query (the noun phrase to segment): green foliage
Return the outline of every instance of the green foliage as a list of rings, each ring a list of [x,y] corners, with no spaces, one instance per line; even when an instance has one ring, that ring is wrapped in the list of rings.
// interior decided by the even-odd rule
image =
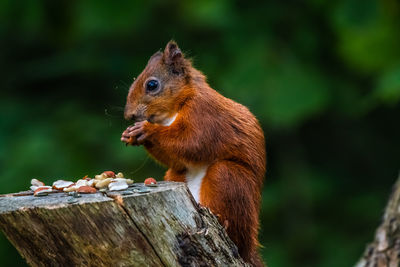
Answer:
[[[397,103],[400,99],[400,67],[396,67],[398,68],[391,69],[383,74],[378,81],[378,83],[375,89],[374,96],[376,98],[391,105],[396,105]]]
[[[268,165],[260,219],[262,254],[270,266],[349,266],[354,264],[373,235],[392,185],[398,173],[400,140],[400,34],[400,4],[394,0],[284,1],[159,1],[20,1],[2,0],[0,4],[0,68],[1,72],[0,111],[0,139],[1,193],[28,189],[30,178],[39,178],[49,183],[59,178],[76,179],[110,169],[123,172],[138,181],[150,176],[161,179],[165,170],[147,156],[143,148],[126,147],[119,142],[120,135],[127,125],[122,116],[126,94],[133,78],[138,75],[152,54],[165,46],[167,40],[175,39],[197,67],[206,74],[212,87],[229,97],[247,106],[259,119],[265,131],[267,143]],[[3,236],[0,240],[0,259],[6,266],[21,266],[22,259]]]

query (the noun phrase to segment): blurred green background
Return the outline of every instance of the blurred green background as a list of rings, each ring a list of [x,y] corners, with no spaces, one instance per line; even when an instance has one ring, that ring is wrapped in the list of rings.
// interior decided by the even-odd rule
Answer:
[[[1,194],[28,189],[30,178],[38,178],[49,183],[60,178],[75,180],[87,174],[92,176],[105,170],[121,171],[138,181],[150,176],[162,179],[165,169],[151,161],[142,148],[125,147],[120,141],[120,135],[127,125],[122,116],[127,92],[133,78],[140,73],[150,56],[173,38],[194,61],[195,66],[207,74],[210,85],[226,96],[246,105],[259,119],[266,134],[268,167],[263,195],[260,238],[263,258],[272,266],[350,266],[356,263],[367,242],[371,240],[400,167],[400,4],[397,0],[273,1],[130,1],[22,1],[0,0],[0,138]],[[1,233],[0,238],[0,261],[3,266],[20,266],[26,263]]]

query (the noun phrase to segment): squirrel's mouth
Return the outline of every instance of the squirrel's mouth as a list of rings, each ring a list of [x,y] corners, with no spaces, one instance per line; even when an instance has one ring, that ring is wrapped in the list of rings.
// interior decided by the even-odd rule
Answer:
[[[154,122],[155,115],[150,115],[148,119],[147,117],[147,121],[151,123],[155,123]]]

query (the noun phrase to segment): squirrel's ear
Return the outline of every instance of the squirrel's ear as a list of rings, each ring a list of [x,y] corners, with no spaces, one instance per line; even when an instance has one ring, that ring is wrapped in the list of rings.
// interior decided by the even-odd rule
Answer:
[[[171,67],[172,72],[176,74],[183,74],[184,72],[184,66],[185,66],[183,54],[179,47],[178,46],[175,41],[171,41],[166,45],[163,55],[164,53],[164,62],[170,67]]]
[[[164,55],[167,60],[171,62],[177,61],[178,60],[183,57],[182,53],[180,49],[175,41],[171,40],[166,46],[164,51]]]

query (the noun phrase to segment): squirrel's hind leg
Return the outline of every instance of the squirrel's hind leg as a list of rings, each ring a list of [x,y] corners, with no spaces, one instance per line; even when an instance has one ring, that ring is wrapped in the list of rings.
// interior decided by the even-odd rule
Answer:
[[[185,176],[184,171],[179,172],[170,168],[171,169],[168,169],[164,177],[164,180],[167,181],[181,182],[185,182]]]
[[[227,233],[237,246],[240,254],[244,260],[253,264],[253,266],[264,266],[257,252],[258,244],[258,229],[259,225],[258,218],[261,193],[261,190],[255,181],[257,180],[253,172],[246,167],[236,162],[225,160],[221,160],[209,166],[206,174],[203,179],[200,191],[200,204],[209,208],[218,218],[221,224],[225,226],[228,221]]]

